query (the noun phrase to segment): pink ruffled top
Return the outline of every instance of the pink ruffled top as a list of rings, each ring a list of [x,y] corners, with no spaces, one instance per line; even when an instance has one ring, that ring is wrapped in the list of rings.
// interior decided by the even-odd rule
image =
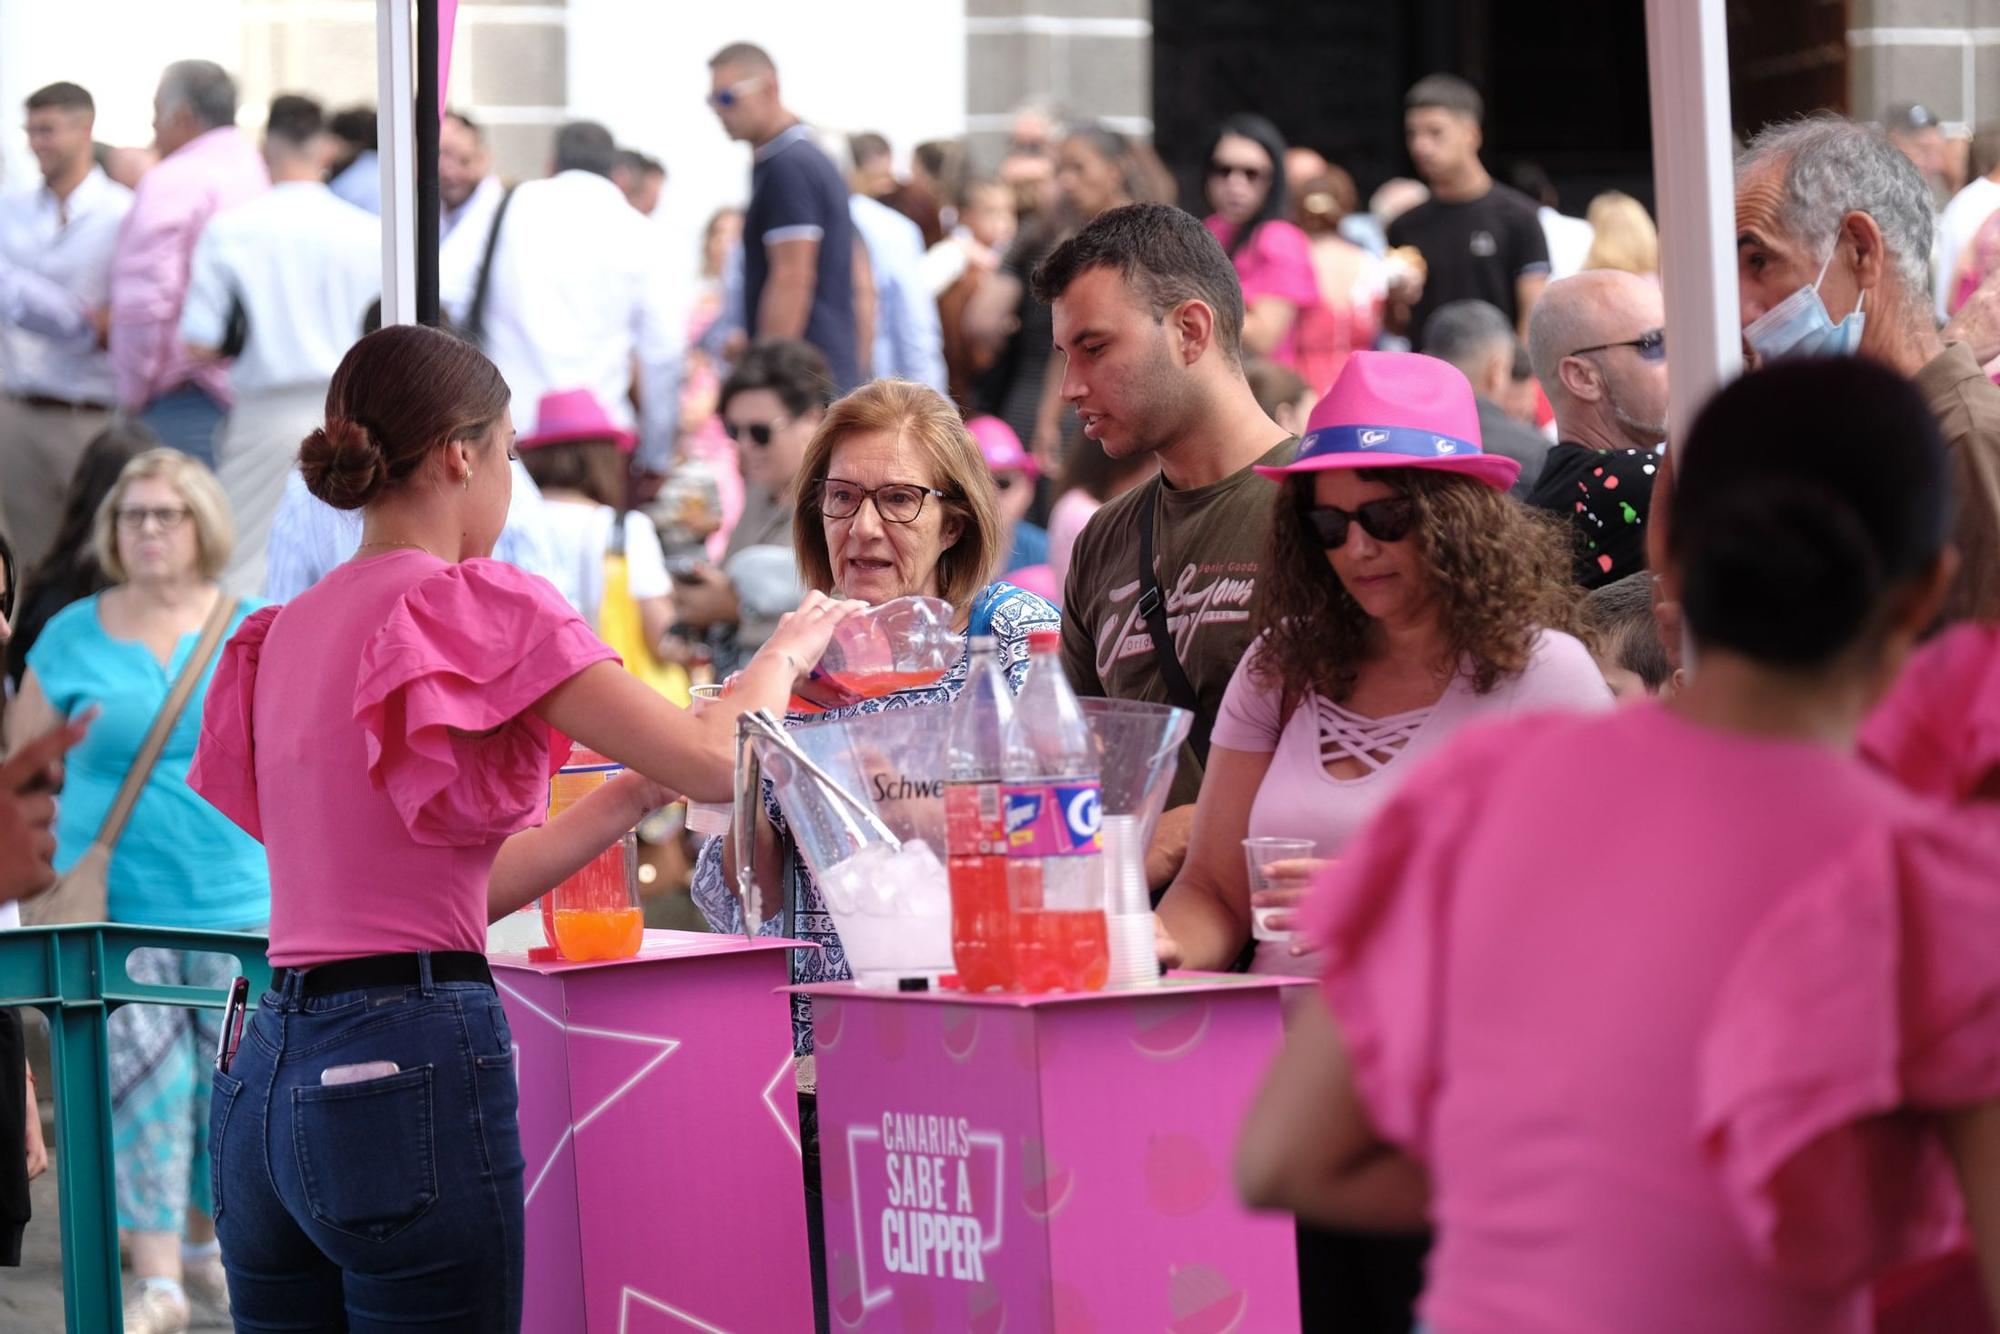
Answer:
[[[1957,1197],[1935,1136],[1905,1108],[1951,1108],[2000,1095],[2000,920],[1994,844],[1853,760],[1810,745],[1724,734],[1648,705],[1607,715],[1510,721],[1470,730],[1409,780],[1316,892],[1311,928],[1327,945],[1325,993],[1344,1036],[1358,1092],[1378,1133],[1430,1167],[1437,1238],[1421,1310],[1429,1324],[1455,1334],[1534,1330],[1555,1334],[1857,1334],[1868,1327],[1870,1275],[1948,1244]],[[1591,794],[1608,758],[1645,785],[1627,796]]]
[[[2000,627],[1969,623],[1955,627],[1918,650],[1860,734],[1863,756],[1914,790],[1955,802],[1968,801],[2000,775]]]
[[[297,599],[249,616],[224,649],[208,694],[190,785],[265,846],[271,869],[270,961],[276,966],[303,966],[380,953],[484,949],[488,876],[504,839],[543,820],[550,776],[568,756],[570,742],[527,711],[542,696],[589,665],[615,657],[545,580],[484,558],[450,565],[415,550],[344,565]]]

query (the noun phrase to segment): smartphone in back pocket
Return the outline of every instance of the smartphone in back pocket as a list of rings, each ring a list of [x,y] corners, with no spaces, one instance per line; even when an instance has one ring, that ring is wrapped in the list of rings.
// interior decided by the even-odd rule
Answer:
[[[399,1073],[401,1067],[393,1061],[373,1061],[330,1067],[322,1071],[320,1082],[322,1086],[333,1086],[359,1083]]]

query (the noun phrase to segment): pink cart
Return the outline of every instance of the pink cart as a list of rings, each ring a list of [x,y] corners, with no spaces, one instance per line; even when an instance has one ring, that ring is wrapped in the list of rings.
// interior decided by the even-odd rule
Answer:
[[[1115,1334],[1130,1329],[1202,1334],[1298,1329],[1299,1317],[1293,1223],[1287,1216],[1251,1213],[1238,1202],[1228,1173],[1234,1140],[1251,1098],[1282,1037],[1281,995],[1296,979],[1182,974],[1148,989],[1039,996],[867,991],[847,984],[801,988],[813,1001],[829,1291],[835,1329],[989,1334]]]
[[[534,1334],[661,1334],[690,1331],[811,1330],[813,1321],[787,982],[790,941],[652,930],[636,958],[602,963],[529,963],[523,955],[491,957],[516,1046],[521,1138],[526,1165],[526,1297],[523,1329]]]

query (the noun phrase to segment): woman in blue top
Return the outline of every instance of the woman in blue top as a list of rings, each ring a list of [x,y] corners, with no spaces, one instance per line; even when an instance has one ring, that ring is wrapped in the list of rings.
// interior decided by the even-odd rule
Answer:
[[[988,582],[1006,553],[995,485],[979,448],[949,401],[931,389],[904,381],[880,380],[865,385],[833,404],[814,433],[800,466],[793,533],[799,571],[805,587],[875,605],[910,594],[938,597],[955,607],[961,632],[994,636],[1003,669],[1016,691],[1026,675],[1030,632],[1059,629],[1059,611],[1042,598],[1003,582]],[[794,935],[822,947],[794,955],[799,982],[838,981],[849,976],[843,949],[811,871],[793,855],[796,884]],[[698,860],[691,890],[696,904],[717,931],[742,932],[742,909],[736,896],[731,838],[710,838]],[[964,685],[968,659],[963,657],[940,682],[815,714],[810,722],[951,701]],[[765,805],[771,828],[759,830],[760,864],[771,858],[759,881],[779,884],[787,840],[783,817],[767,789]],[[795,1040],[801,1057],[811,1050],[808,1001],[795,997]],[[759,928],[774,935],[779,920],[775,915]],[[774,893],[765,902],[774,915],[780,906]]]
[[[93,533],[97,558],[113,586],[72,604],[51,619],[28,655],[21,702],[29,717],[45,711],[73,719],[94,706],[101,714],[71,755],[56,827],[58,872],[71,868],[90,846],[141,744],[221,592],[217,579],[234,545],[228,506],[210,470],[177,451],[153,448],[129,461],[98,511]],[[209,1176],[196,1128],[207,1120],[209,1061],[217,1036],[218,1013],[127,1005],[109,1018],[118,1217],[128,1233],[136,1286],[125,1313],[128,1332],[185,1329],[190,1296],[227,1309],[218,1255],[210,1226],[191,1236],[184,1272],[182,1235],[191,1203],[207,1213]],[[269,874],[261,847],[187,787],[211,664],[173,729],[108,863],[108,915],[113,921],[166,927],[259,930],[269,917]],[[227,956],[148,950],[133,953],[128,967],[135,980],[221,989],[234,973]],[[237,623],[256,606],[246,601],[234,611]]]

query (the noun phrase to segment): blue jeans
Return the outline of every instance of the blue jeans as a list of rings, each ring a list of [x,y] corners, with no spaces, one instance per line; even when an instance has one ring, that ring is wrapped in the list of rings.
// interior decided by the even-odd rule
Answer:
[[[204,390],[190,382],[170,391],[149,403],[139,414],[139,420],[156,434],[164,444],[196,459],[212,470],[216,463],[217,436],[225,415],[223,407]]]
[[[210,1127],[215,1214],[237,1331],[454,1331],[513,1334],[520,1329],[523,1279],[523,1176],[511,1034],[497,994],[483,983],[432,983],[428,956],[421,956],[423,984],[303,997],[296,974],[262,998],[228,1070],[215,1072]],[[400,1072],[356,1083],[321,1085],[321,1073],[334,1066],[393,1061]]]

